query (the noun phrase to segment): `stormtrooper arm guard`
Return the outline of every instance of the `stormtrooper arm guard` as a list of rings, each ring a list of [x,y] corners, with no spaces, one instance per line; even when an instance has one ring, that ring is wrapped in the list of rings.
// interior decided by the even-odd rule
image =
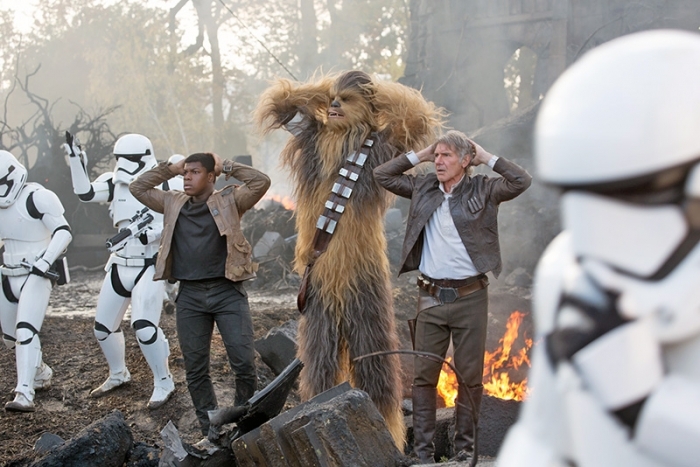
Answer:
[[[50,267],[65,251],[72,238],[71,230],[64,216],[64,209],[59,199],[52,191],[41,189],[33,193],[32,200],[35,211],[32,215],[38,217],[46,227],[52,234],[51,239],[47,247],[44,251],[35,261],[32,266],[32,271],[36,274],[43,275],[48,271]]]
[[[111,172],[100,175],[93,184],[91,183],[89,177],[87,169],[87,155],[76,145],[63,144],[63,149],[69,157],[69,162],[74,193],[84,202],[106,202],[111,201],[113,191],[112,176]]]

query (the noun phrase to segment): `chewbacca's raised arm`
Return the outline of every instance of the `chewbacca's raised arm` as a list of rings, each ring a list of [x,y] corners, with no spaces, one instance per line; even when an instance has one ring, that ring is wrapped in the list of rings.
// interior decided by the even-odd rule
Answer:
[[[297,112],[301,112],[308,118],[312,120],[320,120],[326,112],[331,100],[330,92],[333,82],[332,77],[323,77],[317,81],[310,83],[298,83],[285,79],[277,79],[262,93],[253,115],[254,123],[265,133],[281,127],[295,116]]]
[[[375,84],[375,93],[373,101],[378,116],[377,120],[381,131],[388,135],[389,140],[394,147],[402,153],[413,149],[418,150],[427,146],[433,142],[443,125],[446,113],[444,109],[436,107],[434,103],[427,101],[418,90],[393,82],[377,80]]]

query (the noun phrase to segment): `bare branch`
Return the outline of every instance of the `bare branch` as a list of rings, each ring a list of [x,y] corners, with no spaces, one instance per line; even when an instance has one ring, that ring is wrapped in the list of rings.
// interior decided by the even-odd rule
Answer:
[[[176,16],[190,0],[180,0],[169,12],[169,19],[168,28],[171,40],[171,54],[174,58],[176,54],[177,45],[176,34],[176,27],[177,23]],[[192,55],[202,48],[204,40],[204,26],[198,17],[198,35],[195,41],[195,43],[187,47],[181,54],[184,57]]]

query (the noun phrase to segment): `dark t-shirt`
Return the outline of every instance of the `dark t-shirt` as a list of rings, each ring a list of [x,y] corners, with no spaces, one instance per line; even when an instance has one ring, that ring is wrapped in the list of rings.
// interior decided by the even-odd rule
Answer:
[[[178,280],[198,280],[225,277],[225,267],[227,255],[227,248],[226,237],[221,235],[206,202],[195,203],[190,200],[185,203],[180,212],[175,225],[172,240],[172,276]]]

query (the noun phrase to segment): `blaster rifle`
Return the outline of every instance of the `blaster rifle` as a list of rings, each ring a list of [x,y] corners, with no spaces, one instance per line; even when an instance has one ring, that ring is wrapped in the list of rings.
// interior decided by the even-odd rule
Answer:
[[[120,229],[117,234],[106,241],[106,247],[113,252],[117,251],[124,247],[126,243],[130,238],[139,236],[148,226],[154,219],[153,215],[147,212],[149,207],[145,207],[139,211],[130,219],[130,223],[127,227]]]

